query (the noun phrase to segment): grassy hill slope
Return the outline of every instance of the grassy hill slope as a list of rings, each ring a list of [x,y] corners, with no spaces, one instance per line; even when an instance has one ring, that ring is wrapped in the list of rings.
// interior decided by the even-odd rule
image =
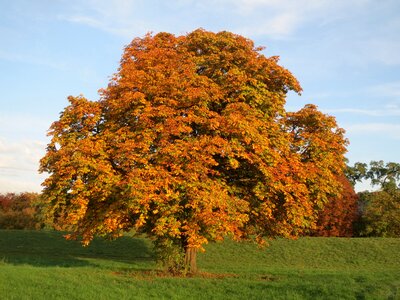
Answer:
[[[260,249],[252,243],[237,243],[227,240],[222,243],[211,244],[206,247],[206,253],[200,254],[198,263],[203,275],[193,278],[178,278],[159,276],[153,271],[158,267],[154,263],[150,240],[126,237],[112,242],[97,239],[88,247],[84,248],[77,242],[65,241],[60,233],[49,231],[0,231],[0,299],[200,299],[400,299],[400,239],[367,238],[362,239],[320,238],[301,238],[297,240],[275,239],[267,249]]]

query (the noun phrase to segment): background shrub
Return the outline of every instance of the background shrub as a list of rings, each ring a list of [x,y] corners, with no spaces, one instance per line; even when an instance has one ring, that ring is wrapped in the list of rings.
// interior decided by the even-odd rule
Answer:
[[[40,195],[36,193],[31,193],[25,192],[17,194],[14,193],[0,194],[0,229],[39,229],[43,228],[42,215],[42,204],[40,200]]]

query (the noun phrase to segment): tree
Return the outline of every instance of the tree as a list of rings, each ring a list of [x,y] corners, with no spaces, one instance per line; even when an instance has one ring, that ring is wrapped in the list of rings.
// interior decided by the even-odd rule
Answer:
[[[370,179],[373,186],[377,186],[383,189],[391,186],[395,187],[400,188],[400,164],[393,162],[389,162],[385,164],[381,159],[380,161],[371,161],[368,169],[368,164],[359,162],[355,162],[354,166],[348,166],[345,172],[347,177],[353,185],[366,179]]]
[[[81,238],[85,245],[96,235],[116,237],[131,229],[149,235],[154,241],[159,257],[170,271],[196,271],[196,253],[208,241],[220,240],[229,235],[236,239],[255,237],[261,244],[264,237],[284,236],[292,237],[315,225],[317,210],[322,208],[329,196],[337,193],[340,185],[335,176],[343,172],[346,140],[333,118],[324,115],[311,105],[296,113],[286,115],[284,107],[287,91],[301,92],[301,86],[289,71],[278,65],[278,57],[266,57],[246,38],[225,31],[214,33],[200,29],[183,36],[161,33],[134,39],[125,49],[118,73],[114,75],[107,88],[102,90],[100,101],[92,102],[81,96],[69,98],[70,104],[61,114],[60,119],[52,124],[49,134],[52,138],[45,156],[41,161],[41,171],[50,173],[44,184],[43,194],[48,206],[48,217],[57,228],[72,231],[68,238]]]
[[[347,166],[345,172],[345,174],[347,178],[353,186],[358,182],[361,182],[364,178],[365,180],[366,176],[368,165],[365,163],[356,162],[351,168],[351,166]]]
[[[36,193],[26,193],[14,194],[15,193],[0,194],[0,229],[41,229],[43,226],[41,201],[40,199],[40,195]]]
[[[311,231],[311,234],[317,236],[330,236],[349,237],[353,236],[353,227],[359,218],[358,207],[359,196],[355,193],[353,186],[345,176],[341,175],[338,179],[342,184],[342,192],[338,195],[330,198],[328,202],[320,212],[318,216],[317,226],[316,229]]]
[[[378,186],[379,190],[370,192],[367,191],[359,193],[359,199],[358,208],[360,212],[360,218],[357,224],[358,235],[365,236],[375,236],[400,237],[400,164],[392,162],[385,163],[382,161],[371,161],[368,168],[367,164],[355,163],[354,167],[349,167],[348,175],[349,174],[358,181],[368,178],[373,186]]]
[[[310,229],[307,234],[330,236],[334,236],[351,235],[351,230],[352,222],[355,217],[356,203],[357,198],[352,187],[343,174],[344,160],[340,155],[343,155],[347,143],[344,138],[344,130],[337,127],[336,121],[332,116],[328,116],[318,111],[316,106],[309,104],[299,111],[287,114],[285,121],[292,136],[291,148],[294,152],[300,154],[303,169],[308,173],[306,176],[306,183],[307,189],[311,192],[309,196],[314,202],[313,210],[318,212],[316,227]]]
[[[372,185],[377,185],[384,189],[391,189],[400,187],[400,163],[390,162],[385,164],[382,160],[380,161],[371,161],[369,170],[366,173],[365,177],[371,180]]]
[[[359,227],[359,235],[364,236],[400,237],[400,189],[391,188],[372,192],[364,192],[360,193],[360,201],[362,205],[362,213],[360,221],[358,225]]]

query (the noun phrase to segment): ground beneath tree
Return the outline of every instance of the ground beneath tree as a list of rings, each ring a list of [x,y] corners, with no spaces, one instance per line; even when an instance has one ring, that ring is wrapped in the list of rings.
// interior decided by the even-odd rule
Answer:
[[[239,275],[231,273],[216,273],[202,272],[183,274],[174,274],[166,271],[160,270],[139,270],[137,271],[130,271],[126,272],[122,271],[112,272],[112,274],[118,276],[122,276],[133,277],[139,279],[145,279],[149,280],[157,278],[202,278],[217,279],[234,278],[238,278]]]

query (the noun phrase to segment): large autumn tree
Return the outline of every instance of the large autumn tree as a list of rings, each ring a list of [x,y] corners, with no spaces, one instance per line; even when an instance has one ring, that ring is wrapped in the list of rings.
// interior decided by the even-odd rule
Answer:
[[[91,102],[81,96],[69,98],[70,104],[61,114],[60,119],[52,124],[49,134],[52,138],[45,156],[41,161],[41,171],[50,173],[44,184],[43,196],[48,203],[48,217],[56,228],[71,231],[70,238],[81,238],[86,245],[96,235],[118,237],[125,231],[134,230],[138,233],[145,233],[154,240],[160,259],[172,270],[196,271],[196,253],[206,242],[222,239],[228,234],[235,239],[254,237],[261,243],[264,237],[284,236],[292,237],[315,225],[317,214],[329,197],[341,189],[336,175],[343,173],[346,142],[334,119],[319,112],[315,106],[308,106],[296,113],[286,114],[284,107],[287,91],[301,92],[301,86],[289,71],[278,65],[278,57],[265,57],[250,39],[225,31],[214,33],[200,29],[183,36],[161,33],[134,39],[125,49],[119,69],[106,88],[102,90],[100,101]]]

